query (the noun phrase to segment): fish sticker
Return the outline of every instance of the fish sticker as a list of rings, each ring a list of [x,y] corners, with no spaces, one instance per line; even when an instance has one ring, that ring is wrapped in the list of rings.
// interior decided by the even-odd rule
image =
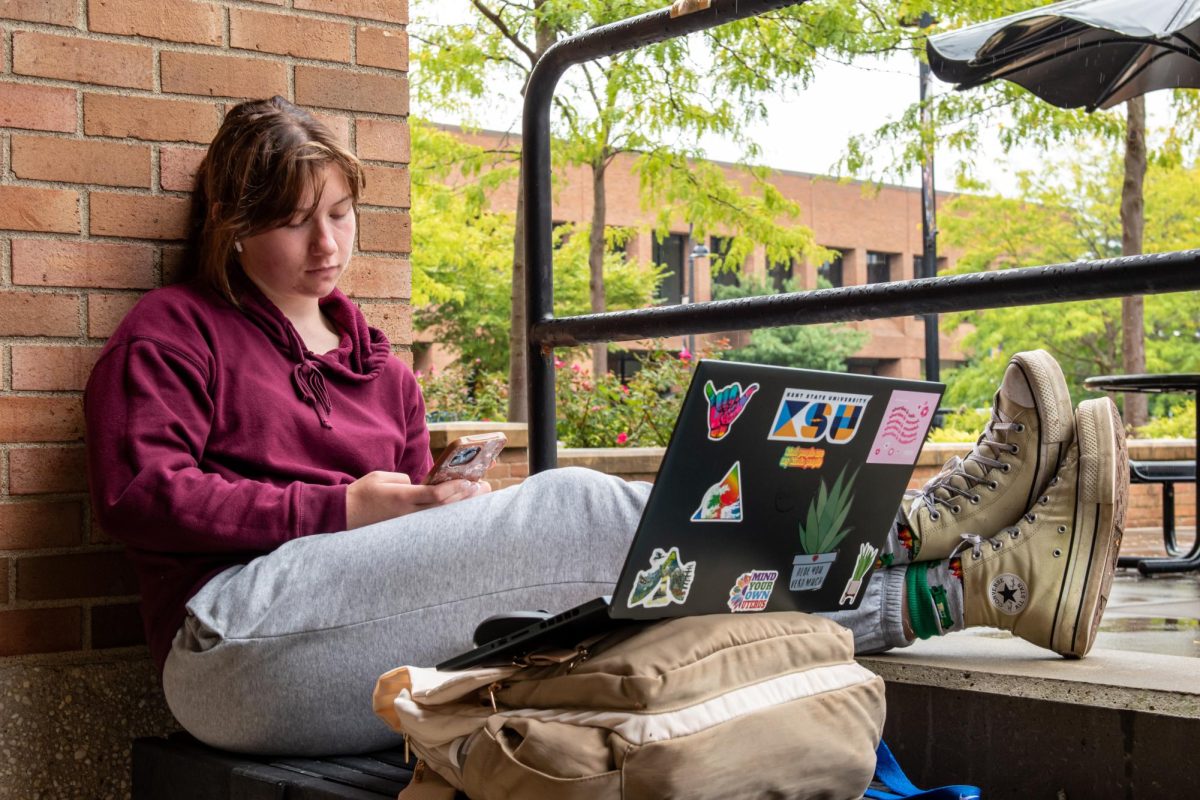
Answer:
[[[708,439],[717,441],[725,437],[733,424],[740,416],[759,387],[759,383],[754,383],[743,390],[740,382],[734,382],[718,390],[711,381],[706,381],[704,390],[709,409],[708,418]]]
[[[682,604],[686,603],[695,573],[696,561],[684,563],[677,546],[665,551],[660,548],[655,548],[650,558],[650,565],[647,569],[638,571],[627,601],[627,608],[642,607],[648,609],[665,607],[671,604]]]
[[[692,522],[742,522],[742,496],[740,476],[740,461],[735,461],[721,481],[708,488],[699,506],[691,517]]]

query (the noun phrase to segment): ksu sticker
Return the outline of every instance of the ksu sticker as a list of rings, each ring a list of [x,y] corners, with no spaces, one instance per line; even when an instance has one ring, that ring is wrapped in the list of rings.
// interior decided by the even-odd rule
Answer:
[[[832,444],[845,444],[851,441],[857,432],[864,413],[871,396],[795,389],[786,389],[782,398],[768,439],[773,440],[812,443],[826,441]]]
[[[883,421],[867,456],[866,463],[900,464],[909,465],[915,463],[931,421],[939,398],[938,394],[897,390],[892,393],[884,412]]]
[[[822,448],[795,446],[790,446],[785,449],[779,463],[780,467],[787,468],[810,469],[820,469],[824,464],[826,451]]]
[[[731,612],[737,613],[762,611],[766,608],[779,574],[776,570],[755,570],[742,574],[731,589],[729,598],[727,602]]]
[[[740,382],[734,382],[717,391],[712,382],[707,380],[704,388],[705,396],[709,406],[708,421],[708,438],[714,441],[722,439],[729,431],[732,425],[740,416],[751,398],[759,388],[759,383],[753,383],[743,391]]]
[[[683,562],[677,547],[672,547],[666,551],[656,547],[650,558],[650,567],[637,573],[627,601],[628,609],[640,606],[648,609],[665,607],[673,603],[682,605],[686,603],[695,572],[696,562]]]
[[[742,494],[740,486],[740,461],[736,461],[721,481],[708,488],[699,506],[690,519],[694,522],[742,522]]]

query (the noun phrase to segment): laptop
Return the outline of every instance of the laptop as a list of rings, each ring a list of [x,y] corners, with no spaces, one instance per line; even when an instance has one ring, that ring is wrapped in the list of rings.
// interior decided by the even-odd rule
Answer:
[[[695,372],[613,594],[509,630],[436,666],[444,670],[513,662],[540,648],[572,647],[590,635],[630,622],[682,616],[792,610],[818,613],[857,608],[880,560],[884,543],[945,388],[937,383],[702,359]]]

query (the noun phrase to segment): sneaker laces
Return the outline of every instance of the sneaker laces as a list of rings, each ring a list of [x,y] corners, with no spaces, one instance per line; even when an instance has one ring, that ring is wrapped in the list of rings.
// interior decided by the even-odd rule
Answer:
[[[968,549],[972,551],[971,558],[977,560],[982,557],[984,543],[988,544],[993,550],[999,550],[1005,545],[1001,534],[1008,534],[1010,539],[1015,540],[1020,537],[1021,531],[1019,525],[1014,525],[1003,528],[991,537],[983,537],[979,535],[968,533],[959,534],[962,541],[954,548],[950,556],[952,558],[960,555]],[[1033,509],[1024,513],[1020,519],[1032,524],[1037,521],[1037,515]],[[1038,505],[1045,505],[1050,498],[1044,495],[1038,499]],[[1050,485],[1056,484],[1059,480],[1055,478]]]
[[[997,457],[1001,454],[1018,452],[1017,446],[1006,441],[1006,437],[995,438],[995,434],[1024,430],[1024,424],[1003,420],[996,402],[991,409],[991,418],[972,450],[965,458],[953,457],[943,467],[919,492],[921,502],[930,509],[930,517],[935,520],[940,515],[936,507],[940,504],[957,513],[957,498],[965,497],[976,503],[975,487],[982,483],[989,483],[988,474],[993,469],[1004,469],[1007,465]],[[984,448],[989,448],[991,455],[985,454]]]

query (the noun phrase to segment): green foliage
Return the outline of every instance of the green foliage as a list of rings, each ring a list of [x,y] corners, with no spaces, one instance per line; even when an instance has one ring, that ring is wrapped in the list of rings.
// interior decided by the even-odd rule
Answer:
[[[798,526],[803,552],[814,555],[832,552],[854,528],[843,526],[855,498],[852,492],[858,469],[846,480],[844,467],[835,481],[832,489],[828,488],[825,479],[821,480],[817,497],[811,501],[805,521]]]
[[[990,409],[961,407],[955,411],[946,415],[941,426],[931,429],[928,441],[935,442],[962,443],[976,441],[990,420]]]
[[[430,422],[442,422],[472,420],[479,421],[504,421],[507,407],[508,387],[503,373],[483,372],[478,364],[465,365],[457,363],[444,370],[423,374],[418,371],[417,376],[426,404],[426,419]]]
[[[1184,400],[1176,397],[1174,403],[1159,411],[1162,415],[1150,420],[1147,424],[1137,429],[1136,433],[1139,438],[1156,438],[1184,439],[1195,442],[1196,436],[1196,399]]]
[[[558,438],[566,447],[610,447],[665,446],[669,440],[680,411],[697,359],[685,351],[679,354],[659,349],[638,356],[639,368],[624,386],[612,372],[597,378],[574,363],[569,366],[556,359],[557,421]],[[720,358],[723,346],[719,342],[715,347],[702,353],[702,358]]]
[[[1083,154],[1079,160],[1049,169],[1039,177],[1021,176],[1024,200],[967,194],[954,198],[939,216],[944,244],[960,253],[954,272],[963,273],[1112,257],[1120,254],[1119,200],[1122,170],[1118,157],[1098,151]],[[1085,377],[1122,373],[1121,303],[1119,299],[987,310],[947,315],[942,320],[947,332],[967,324],[962,346],[969,358],[965,366],[948,373],[946,403],[987,407],[1012,353],[1042,347],[1057,358],[1064,370],[1073,398],[1091,396],[1083,387]],[[1200,168],[1177,164],[1164,166],[1151,165],[1146,178],[1145,252],[1162,252],[1193,245],[1200,235],[1200,218],[1188,211],[1200,202]],[[1153,372],[1190,372],[1200,370],[1200,350],[1196,342],[1200,327],[1200,293],[1147,295],[1145,303],[1147,370]]]
[[[749,345],[728,352],[729,359],[753,363],[832,371],[845,371],[846,359],[862,348],[870,337],[870,333],[838,325],[805,325],[758,329],[751,332]],[[746,280],[739,286],[714,286],[715,299],[722,300],[771,294],[775,292],[763,280]],[[789,292],[797,290],[794,281],[786,281],[783,289]]]
[[[484,373],[507,368],[511,309],[511,257],[515,231],[513,214],[491,212],[487,207],[492,192],[516,176],[511,151],[488,151],[416,118],[409,119],[413,138],[412,191],[413,245],[412,249],[414,322],[419,330],[433,330],[438,339],[452,347],[466,363],[476,363]],[[561,226],[555,232],[555,314],[562,315],[588,312],[587,227]],[[603,264],[611,309],[639,308],[651,303],[663,271],[644,261],[627,260],[623,255],[609,251]],[[629,233],[618,229],[609,236],[614,243]]]

